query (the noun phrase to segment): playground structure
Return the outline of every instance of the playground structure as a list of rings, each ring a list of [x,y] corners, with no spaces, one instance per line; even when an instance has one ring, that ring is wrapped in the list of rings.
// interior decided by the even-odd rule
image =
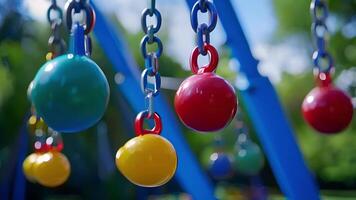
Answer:
[[[294,138],[293,133],[283,113],[277,96],[271,84],[267,78],[260,75],[257,71],[257,66],[258,62],[252,55],[236,14],[233,9],[230,1],[216,1],[215,3],[223,26],[227,36],[227,43],[231,49],[234,57],[239,61],[241,66],[240,71],[247,77],[249,84],[248,88],[240,89],[241,96],[246,105],[247,111],[256,129],[265,153],[272,168],[275,176],[282,191],[288,199],[320,199],[317,186],[306,166],[297,144]],[[140,91],[140,81],[137,66],[129,52],[126,51],[127,44],[121,34],[116,31],[103,14],[96,6],[95,1],[91,3],[95,10],[97,17],[96,27],[94,28],[94,32],[99,43],[114,66],[115,71],[123,75],[125,79],[121,84],[117,85],[118,91],[129,101],[137,113],[144,108],[143,96]],[[162,123],[165,125],[163,130],[162,135],[172,142],[177,152],[179,159],[177,171],[175,177],[185,191],[192,195],[194,199],[214,199],[213,187],[210,181],[202,171],[181,134],[178,121],[174,116],[167,103],[162,97],[158,96],[154,106],[162,117]],[[24,184],[23,177],[19,172],[16,188],[20,199],[24,191]],[[191,0],[187,0],[187,4],[192,8],[195,1]],[[262,103],[260,99],[265,99]],[[199,190],[195,189],[199,186]]]

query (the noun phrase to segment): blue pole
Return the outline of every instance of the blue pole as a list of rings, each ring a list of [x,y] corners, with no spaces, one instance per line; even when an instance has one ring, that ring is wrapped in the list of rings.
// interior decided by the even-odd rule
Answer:
[[[19,200],[23,200],[25,199],[26,187],[26,182],[25,177],[23,173],[22,166],[24,160],[26,156],[28,145],[28,139],[27,124],[24,120],[23,126],[22,124],[21,131],[19,137],[18,152],[17,165],[16,163],[15,179],[13,187],[13,198],[11,199]],[[25,121],[26,120],[28,119],[28,115],[26,115]]]
[[[159,95],[155,100],[155,109],[162,117],[164,127],[162,135],[172,142],[177,152],[179,161],[175,178],[176,178],[184,190],[188,193],[195,199],[215,200],[213,187],[208,177],[204,174],[184,138],[181,131],[178,121],[175,116],[170,107],[162,95]],[[144,110],[144,97],[140,88],[140,73],[134,60],[130,54],[129,49],[122,36],[105,18],[100,10],[96,8],[95,3],[92,2],[93,6],[96,10],[97,20],[94,31],[97,39],[109,59],[113,65],[115,71],[123,75],[123,82],[117,85],[118,89],[131,104],[136,113]]]
[[[240,92],[240,93],[255,127],[258,135],[278,183],[281,189],[287,198],[293,200],[303,200],[301,199],[315,200],[320,199],[318,188],[312,175],[309,171],[305,163],[294,136],[294,134],[285,116],[276,93],[268,78],[260,76],[257,69],[258,62],[253,56],[237,16],[229,0],[216,0],[214,2],[217,8],[220,19],[227,36],[227,43],[232,50],[233,56],[240,61],[240,69],[246,76],[250,84],[249,88]],[[187,0],[188,5],[192,7],[196,0]]]

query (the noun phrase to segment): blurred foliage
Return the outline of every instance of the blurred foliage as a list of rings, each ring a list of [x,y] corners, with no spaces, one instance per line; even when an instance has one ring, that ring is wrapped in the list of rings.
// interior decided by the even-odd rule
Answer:
[[[322,188],[355,188],[356,184],[356,158],[354,141],[356,140],[356,121],[354,117],[350,127],[342,133],[335,136],[327,136],[317,133],[309,127],[306,124],[302,118],[300,109],[303,100],[306,95],[314,86],[314,79],[311,70],[305,73],[297,76],[288,74],[283,74],[283,79],[277,86],[278,92],[281,100],[296,131],[298,139],[309,165],[315,173],[320,182]],[[330,10],[330,19],[328,22],[331,31],[329,44],[328,48],[334,57],[336,65],[336,72],[335,77],[344,69],[352,67],[356,65],[356,27],[349,25],[355,21],[356,13],[356,1],[352,0],[340,0],[338,1],[328,1]],[[273,0],[277,18],[279,24],[274,41],[284,40],[292,36],[299,35],[304,41],[299,44],[313,44],[310,31],[311,29],[311,19],[309,7],[311,1],[307,0],[294,1],[292,0]],[[344,33],[347,26],[355,35],[352,37]],[[309,49],[311,55],[312,46],[304,46]]]
[[[336,65],[337,72],[339,72],[343,69],[351,67],[355,65],[356,61],[355,48],[356,50],[356,27],[354,26],[356,18],[356,1],[352,0],[342,0],[338,1],[327,1],[328,3],[330,12],[327,24],[331,33],[329,39],[329,44],[328,48],[334,57]],[[311,27],[310,0],[304,0],[297,1],[289,0],[273,0],[276,15],[278,22],[278,29],[276,34],[277,40],[294,35],[302,35],[309,44],[313,44],[311,37]],[[312,49],[311,45],[305,48]]]

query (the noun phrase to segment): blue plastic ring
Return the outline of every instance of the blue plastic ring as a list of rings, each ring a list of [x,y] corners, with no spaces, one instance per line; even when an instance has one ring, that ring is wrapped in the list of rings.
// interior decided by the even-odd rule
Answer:
[[[55,12],[59,13],[59,19],[62,20],[63,18],[63,13],[61,9],[56,5],[58,4],[53,4],[48,8],[47,13],[47,19],[49,23],[50,21],[51,25],[54,21],[55,23],[55,19],[52,19],[51,16],[51,12],[53,11],[57,11]]]
[[[313,0],[310,5],[310,8],[312,15],[314,19],[314,21],[325,21],[327,19],[328,15],[328,8],[324,1],[318,0]],[[323,11],[323,15],[319,16],[318,15],[317,11],[319,10],[317,9],[322,9]]]
[[[147,48],[146,47],[149,40],[150,39],[148,35],[146,35],[141,41],[141,52],[144,58],[146,59],[148,56]],[[157,57],[160,57],[162,53],[163,49],[163,45],[161,41],[158,37],[154,36],[153,37],[152,43],[149,44],[157,43],[158,48],[156,52],[155,52]]]
[[[204,44],[207,43],[209,44],[210,42],[210,34],[208,30],[208,25],[205,23],[198,25],[197,38],[197,43],[200,54],[204,55],[204,57],[208,53],[204,47]],[[204,41],[204,37],[205,35],[205,39]]]
[[[217,22],[217,11],[215,6],[212,2],[208,1],[205,2],[205,3],[207,11],[208,11],[209,15],[209,20],[208,31],[211,32],[215,29]],[[200,3],[198,0],[194,5],[191,14],[191,24],[194,31],[197,32],[198,26],[198,13],[199,9],[202,13],[205,10],[200,7]]]
[[[321,52],[321,51],[318,50],[313,53],[313,58],[314,66],[321,72],[329,72],[333,69],[334,65],[333,59],[331,55],[326,51]],[[326,58],[328,62],[328,64],[326,68],[321,66],[320,63],[320,58]]]
[[[146,69],[142,72],[141,77],[142,81],[141,82],[141,88],[144,93],[146,93],[146,91],[148,88],[148,79],[149,73],[150,73],[148,69]],[[161,78],[159,72],[158,72],[154,75],[155,79],[155,87],[154,87],[152,95],[155,96],[157,96],[159,94],[159,90],[161,87]]]
[[[142,28],[145,34],[146,33],[147,35],[148,31],[147,20],[147,16],[151,16],[152,18],[153,14],[155,17],[156,15],[157,23],[152,29],[153,33],[157,33],[161,27],[162,22],[162,18],[160,12],[156,9],[155,8],[152,13],[152,10],[147,8],[142,12],[141,21]]]
[[[93,22],[94,18],[93,13],[94,12],[92,8],[85,0],[81,0],[80,2],[74,1],[76,0],[71,0],[70,2],[66,4],[66,23],[69,31],[72,31],[73,20],[72,19],[72,11],[74,10],[75,13],[78,13],[82,11],[80,10],[84,10],[86,14],[86,19],[85,34],[88,34],[92,29],[94,24]]]

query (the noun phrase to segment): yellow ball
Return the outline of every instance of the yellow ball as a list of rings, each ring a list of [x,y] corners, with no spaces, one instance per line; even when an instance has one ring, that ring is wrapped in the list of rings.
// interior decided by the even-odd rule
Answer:
[[[45,153],[38,157],[36,162],[34,166],[34,170],[36,179],[41,185],[48,187],[56,187],[62,185],[68,178],[70,174],[70,164],[66,156],[59,152],[55,151],[51,151],[46,153]]]
[[[152,134],[147,134],[142,136],[138,136],[130,140],[122,147],[118,151],[116,155],[116,165],[121,172],[128,180],[137,185],[145,187],[155,187],[160,186],[168,182],[173,176],[177,167],[177,157],[176,152],[172,144],[166,139],[158,135]]]
[[[36,178],[34,172],[34,164],[36,163],[37,159],[41,154],[37,153],[33,153],[26,157],[26,158],[23,163],[23,170],[24,174],[28,181],[33,182],[33,183],[36,182]]]

